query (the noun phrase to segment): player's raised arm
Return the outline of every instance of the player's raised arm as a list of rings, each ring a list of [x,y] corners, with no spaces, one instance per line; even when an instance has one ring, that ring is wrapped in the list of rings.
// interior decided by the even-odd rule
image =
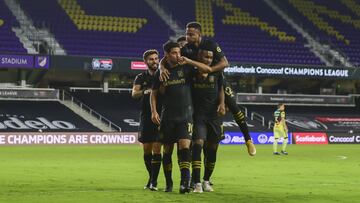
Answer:
[[[230,66],[229,65],[228,61],[225,56],[221,58],[220,61],[213,66],[211,67],[211,71],[214,72],[223,71],[226,67]]]
[[[210,73],[211,71],[211,67],[208,66],[203,63],[189,59],[189,58],[182,56],[180,59],[179,63],[180,65],[187,64],[198,68],[199,71],[203,73]]]

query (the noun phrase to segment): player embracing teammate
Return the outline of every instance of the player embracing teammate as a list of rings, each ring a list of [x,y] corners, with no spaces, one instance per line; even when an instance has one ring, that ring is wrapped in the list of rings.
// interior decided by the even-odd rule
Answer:
[[[217,150],[219,143],[223,138],[222,117],[225,113],[225,105],[229,108],[241,130],[244,135],[249,155],[254,156],[257,152],[251,140],[245,119],[245,115],[240,110],[235,101],[233,92],[231,88],[225,81],[223,74],[223,69],[229,65],[224,54],[218,44],[210,40],[202,38],[201,31],[201,25],[196,22],[187,23],[186,30],[186,41],[180,50],[179,43],[169,41],[163,45],[165,56],[160,64],[160,69],[155,76],[151,93],[151,118],[154,123],[160,126],[160,135],[159,139],[164,146],[163,163],[164,171],[166,179],[166,192],[172,191],[171,166],[172,168],[171,157],[173,144],[177,142],[178,148],[178,161],[181,173],[180,189],[180,193],[190,192],[190,163],[192,163],[192,173],[191,178],[194,183],[193,192],[200,193],[204,191],[211,192],[213,189],[209,181],[215,166]],[[200,174],[202,162],[201,158],[202,150],[204,154],[204,162],[205,168],[202,184],[200,178]],[[161,115],[157,107],[159,94],[162,94],[162,106]]]

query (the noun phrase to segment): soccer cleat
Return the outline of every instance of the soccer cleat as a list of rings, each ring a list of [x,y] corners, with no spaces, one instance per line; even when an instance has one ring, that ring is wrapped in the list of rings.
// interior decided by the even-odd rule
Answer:
[[[288,155],[288,152],[282,150],[281,153],[285,155]]]
[[[212,187],[213,186],[211,186],[209,181],[203,181],[202,185],[203,189],[203,191],[208,192],[213,192],[214,191]]]
[[[164,192],[172,192],[173,190],[173,182],[168,183],[166,185],[166,189],[165,187]]]
[[[144,187],[143,189],[145,190],[146,189],[150,189],[150,178],[147,183]]]
[[[179,190],[180,194],[189,193],[191,191],[190,187],[190,183],[188,181],[184,181],[180,186]]]
[[[193,192],[196,193],[203,193],[203,191],[202,184],[200,183],[196,183],[194,186]]]
[[[248,140],[246,143],[247,148],[248,152],[249,155],[251,156],[255,156],[256,154],[256,150],[255,146],[251,140]]]
[[[273,155],[280,155],[280,153],[278,152],[273,152]]]
[[[149,189],[152,191],[158,191],[157,184],[150,184]]]

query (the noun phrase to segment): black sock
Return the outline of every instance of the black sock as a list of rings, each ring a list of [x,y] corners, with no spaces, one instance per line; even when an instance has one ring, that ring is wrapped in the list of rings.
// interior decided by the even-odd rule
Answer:
[[[157,181],[160,168],[162,159],[161,154],[154,154],[151,162],[151,182],[154,187],[158,186],[157,185]]]
[[[164,153],[163,156],[163,169],[166,181],[166,185],[172,185],[172,154],[170,154]]]
[[[201,163],[201,154],[202,146],[199,144],[194,144],[192,150],[192,179],[194,182],[195,183],[200,183],[200,179]]]
[[[179,166],[180,164],[181,178],[181,183],[188,182],[190,178],[190,150],[188,149],[181,149],[179,153],[180,153],[180,161]]]
[[[143,157],[146,168],[149,175],[149,182],[151,179],[151,166],[152,154],[144,154],[144,155]]]
[[[205,169],[203,179],[205,181],[209,181],[210,178],[213,172],[215,165],[216,161],[216,157],[217,151],[216,149],[208,148],[207,151],[207,155],[205,163]]]
[[[233,115],[234,118],[244,136],[245,140],[246,141],[251,140],[251,139],[246,121],[244,113],[242,112],[236,103],[235,98],[235,97],[232,92],[231,87],[228,92],[227,90],[225,93],[225,103]]]
[[[251,140],[250,133],[249,135],[249,131],[246,121],[245,116],[243,112],[240,111],[235,114],[233,114],[234,118],[236,122],[239,126],[241,131],[242,132],[245,139],[245,141]]]

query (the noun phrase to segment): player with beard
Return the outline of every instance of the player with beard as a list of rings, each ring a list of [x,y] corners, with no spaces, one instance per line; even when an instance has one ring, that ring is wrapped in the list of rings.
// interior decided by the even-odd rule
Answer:
[[[152,122],[151,117],[150,98],[151,88],[153,84],[155,73],[158,68],[159,60],[159,54],[157,50],[150,49],[144,52],[143,57],[144,62],[147,67],[146,71],[137,75],[134,81],[132,92],[132,97],[136,99],[140,99],[141,101],[140,123],[139,142],[141,142],[143,146],[143,157],[147,171],[148,171],[149,177],[148,181],[144,189],[149,189],[157,192],[157,181],[162,159],[161,154],[161,144],[159,140],[159,134],[158,127]],[[159,100],[157,108],[161,110],[161,103]]]

